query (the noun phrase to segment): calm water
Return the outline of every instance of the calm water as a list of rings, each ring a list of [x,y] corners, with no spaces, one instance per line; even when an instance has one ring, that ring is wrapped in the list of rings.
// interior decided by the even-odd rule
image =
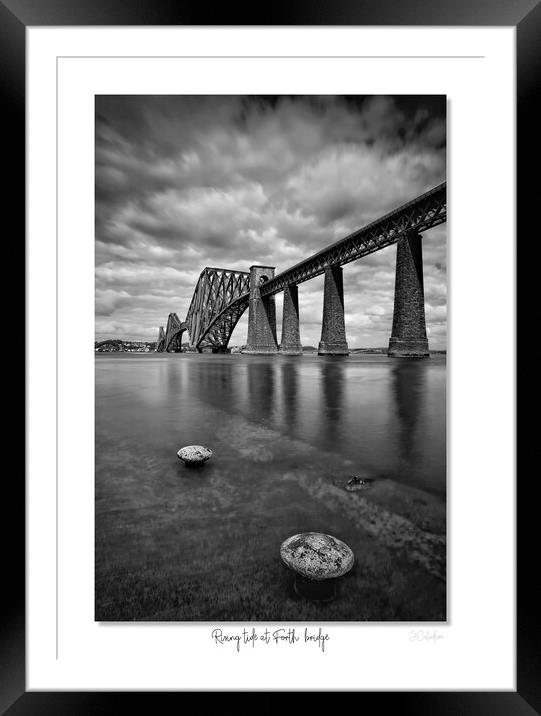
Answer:
[[[390,359],[385,356],[352,355],[345,359],[307,355],[300,357],[267,357],[199,354],[135,354],[117,353],[96,356],[97,453],[102,434],[109,444],[115,437],[132,440],[138,452],[162,450],[169,455],[186,444],[207,444],[219,455],[221,435],[228,420],[243,418],[250,426],[264,426],[287,438],[293,438],[341,458],[347,457],[357,466],[444,496],[446,483],[445,456],[446,415],[445,394],[446,370],[445,357],[435,356],[427,360]],[[284,448],[281,461],[285,467],[297,462],[296,443],[290,442]],[[244,448],[246,436],[237,435]],[[235,440],[226,430],[226,441]]]
[[[327,619],[442,619],[445,611],[444,561],[446,465],[445,356],[416,360],[356,355],[345,358],[182,354],[116,354],[96,354],[96,619],[104,620],[320,619],[320,615],[288,596],[279,556],[280,541],[294,533],[313,530],[331,533],[348,542],[355,552],[358,571],[351,575],[347,595],[328,608]],[[202,470],[188,470],[175,455],[179,447],[191,444],[206,444],[215,454]],[[335,485],[354,473],[376,478],[371,493],[348,493]],[[406,530],[409,544],[399,533]]]

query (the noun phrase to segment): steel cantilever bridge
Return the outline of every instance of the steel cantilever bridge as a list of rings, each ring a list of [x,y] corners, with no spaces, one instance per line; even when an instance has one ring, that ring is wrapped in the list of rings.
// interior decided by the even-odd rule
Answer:
[[[343,355],[349,352],[345,335],[342,266],[396,243],[397,254],[393,324],[389,347],[389,355],[416,356],[429,355],[425,321],[421,233],[445,222],[447,217],[446,182],[423,194],[275,276],[273,266],[252,266],[249,272],[206,267],[200,275],[185,320],[181,321],[176,313],[169,313],[166,328],[160,327],[156,348],[157,352],[180,352],[183,333],[188,332],[191,346],[198,350],[227,351],[228,343],[241,315],[249,308],[248,335],[245,353],[275,353],[302,354],[299,335],[298,284],[325,273],[322,331],[318,352],[322,354]],[[284,306],[281,343],[277,343],[274,295],[284,291]]]

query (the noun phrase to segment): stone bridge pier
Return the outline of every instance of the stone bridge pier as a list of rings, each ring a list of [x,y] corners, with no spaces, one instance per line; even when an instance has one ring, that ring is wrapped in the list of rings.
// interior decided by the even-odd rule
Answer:
[[[280,346],[280,353],[286,355],[302,355],[303,352],[300,340],[299,315],[298,298],[298,289],[297,285],[293,284],[288,286],[284,289],[283,306],[282,338]]]
[[[321,338],[318,349],[318,355],[349,355],[349,349],[346,339],[344,313],[343,271],[341,266],[325,266],[325,272],[323,313]]]
[[[397,242],[395,289],[393,323],[391,336],[388,349],[388,355],[398,357],[424,357],[429,356],[429,351],[426,331],[422,251],[422,239],[420,234],[416,232],[411,232]]]
[[[261,266],[256,265],[250,267],[249,296],[248,333],[247,344],[243,352],[247,354],[273,354],[278,352],[276,325],[275,295],[261,297],[260,287],[267,281],[274,277],[275,267]]]

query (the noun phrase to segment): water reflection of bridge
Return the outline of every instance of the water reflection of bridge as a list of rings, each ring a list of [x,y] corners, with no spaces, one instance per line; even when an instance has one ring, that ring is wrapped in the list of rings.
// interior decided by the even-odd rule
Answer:
[[[174,423],[189,404],[195,427],[209,411],[228,411],[220,429],[231,434],[249,424],[256,441],[250,447],[256,451],[260,428],[285,437],[289,451],[299,448],[298,459],[307,445],[330,456],[334,453],[351,462],[352,471],[361,466],[380,475],[396,475],[413,484],[430,483],[432,472],[440,490],[439,465],[434,457],[443,438],[439,427],[444,423],[445,397],[440,361],[382,361],[382,357],[357,357],[353,360],[316,360],[312,357],[300,361],[292,357],[277,361],[264,357],[256,357],[250,360],[209,359],[193,355],[186,360],[158,361],[159,381],[166,383],[160,394],[167,395],[167,420]]]
[[[180,352],[184,332],[188,332],[191,346],[199,351],[207,349],[216,352],[226,351],[230,338],[242,314],[248,308],[248,337],[244,353],[301,355],[299,323],[298,285],[324,273],[324,296],[321,339],[318,350],[319,355],[347,355],[349,351],[346,338],[344,316],[343,265],[397,243],[397,251],[393,323],[388,352],[390,356],[427,356],[428,352],[425,318],[421,233],[446,221],[447,214],[446,183],[442,184],[277,275],[271,266],[252,266],[248,272],[206,267],[199,277],[186,318],[183,322],[175,312],[169,314],[166,328],[160,327],[156,351]],[[277,340],[275,294],[284,293],[281,344]]]

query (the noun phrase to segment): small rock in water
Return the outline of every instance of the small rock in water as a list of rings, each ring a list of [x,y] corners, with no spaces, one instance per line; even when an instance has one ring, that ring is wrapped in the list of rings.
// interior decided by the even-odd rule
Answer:
[[[372,480],[363,478],[357,476],[353,476],[346,482],[345,489],[348,491],[356,491],[368,489],[370,487]]]
[[[178,458],[184,461],[187,466],[196,465],[203,465],[206,461],[212,457],[212,451],[204,446],[196,445],[184,446],[177,453]]]
[[[333,480],[332,484],[338,488],[351,492],[369,489],[374,481],[374,478],[366,478],[358,476],[351,476]]]

